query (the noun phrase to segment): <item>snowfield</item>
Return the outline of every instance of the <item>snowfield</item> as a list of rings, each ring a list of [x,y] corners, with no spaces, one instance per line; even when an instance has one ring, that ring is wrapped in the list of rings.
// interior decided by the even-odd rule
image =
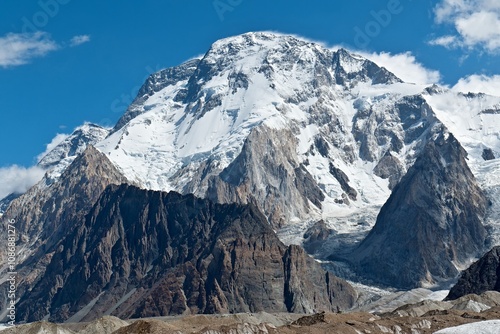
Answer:
[[[490,321],[485,321],[453,327],[452,327],[435,332],[434,334],[500,334],[500,320],[492,320]]]

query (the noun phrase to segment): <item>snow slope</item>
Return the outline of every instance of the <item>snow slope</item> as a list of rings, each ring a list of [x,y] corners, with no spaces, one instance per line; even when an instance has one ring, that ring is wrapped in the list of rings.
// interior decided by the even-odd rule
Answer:
[[[500,333],[500,320],[491,320],[489,321],[485,321],[468,324],[454,327],[447,328],[436,332],[433,334],[492,334],[496,334]]]

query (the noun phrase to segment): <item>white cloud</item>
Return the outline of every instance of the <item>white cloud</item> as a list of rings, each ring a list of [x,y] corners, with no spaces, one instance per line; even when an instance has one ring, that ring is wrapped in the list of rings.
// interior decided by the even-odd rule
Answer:
[[[460,18],[456,20],[456,28],[467,46],[482,45],[486,47],[489,51],[494,51],[500,49],[500,13],[483,11],[474,13],[467,17]]]
[[[2,168],[0,168],[0,199],[3,198],[12,193],[18,193],[20,194],[25,192],[32,186],[42,179],[46,170],[36,166],[28,168],[13,165],[13,166]]]
[[[452,36],[448,35],[450,36],[444,36],[434,39],[429,42],[430,45],[438,45],[443,46],[447,48],[452,48],[456,47],[460,45],[460,42],[456,36]]]
[[[451,24],[454,28],[454,35],[440,37],[430,42],[431,45],[441,45],[450,48],[464,47],[467,48],[481,47],[491,53],[496,53],[500,51],[500,1],[496,0],[442,0],[435,8],[435,19],[438,24]]]
[[[33,58],[42,57],[53,51],[55,51],[61,48],[61,46],[53,40],[48,33],[39,31],[34,33],[9,33],[4,36],[0,36],[0,67],[10,67],[22,65],[29,63]],[[69,45],[71,47],[77,46],[86,43],[90,41],[90,35],[77,35],[70,40]]]
[[[453,22],[453,18],[461,13],[468,11],[472,9],[470,5],[464,0],[443,0],[435,7],[435,14],[436,18],[435,19],[437,23],[448,23]]]
[[[41,32],[37,32],[35,33],[18,33],[20,34],[10,33],[0,38],[0,66],[5,67],[16,66],[26,64],[33,58],[45,56],[46,54],[59,48],[56,42],[53,41],[47,33]]]
[[[72,47],[80,45],[85,43],[90,42],[90,35],[77,35],[79,36],[74,36],[70,41],[70,46]]]
[[[384,67],[405,82],[425,85],[437,83],[441,80],[441,74],[437,71],[428,69],[418,62],[414,56],[409,52],[398,54],[393,54],[384,52],[380,53],[376,53],[356,52],[379,65]]]
[[[37,156],[37,163],[58,145],[67,138],[68,138],[69,135],[67,134],[57,134],[52,140],[51,142],[46,145],[46,150],[42,153]]]
[[[484,93],[496,96],[500,96],[500,75],[489,76],[476,74],[460,79],[457,83],[453,88],[453,90],[466,93],[470,92],[475,93]]]

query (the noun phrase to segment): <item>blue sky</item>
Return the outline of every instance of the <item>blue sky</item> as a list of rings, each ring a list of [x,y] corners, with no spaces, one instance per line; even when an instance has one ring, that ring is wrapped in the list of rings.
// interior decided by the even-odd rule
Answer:
[[[268,30],[298,35],[330,46],[339,45],[370,54],[388,64],[399,62],[402,68],[407,65],[410,76],[415,75],[453,87],[458,83],[460,88],[473,90],[478,87],[500,87],[500,77],[495,76],[500,70],[500,5],[497,0],[353,0],[349,1],[299,0],[154,0],[132,1],[104,0],[2,0],[0,6],[0,108],[2,112],[0,174],[10,171],[9,177],[24,175],[12,173],[36,163],[36,158],[58,133],[68,133],[85,121],[113,125],[134,97],[141,84],[152,72],[178,64],[194,56],[205,53],[213,42],[218,39],[250,31]]]

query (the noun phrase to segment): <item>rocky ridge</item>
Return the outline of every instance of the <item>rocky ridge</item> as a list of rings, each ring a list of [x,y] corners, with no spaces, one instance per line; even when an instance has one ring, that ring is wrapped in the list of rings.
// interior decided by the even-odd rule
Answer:
[[[463,271],[457,283],[451,289],[447,299],[453,300],[468,294],[478,294],[492,290],[500,292],[500,248],[498,245],[488,252],[476,262],[472,264],[469,268]]]
[[[70,165],[77,156],[83,153],[88,146],[94,145],[106,138],[110,130],[95,124],[90,123],[86,123],[78,127],[69,135],[43,156],[39,157],[37,164],[38,167],[47,172],[43,182],[48,183],[52,183],[61,177],[62,172]],[[23,195],[19,193],[13,193],[0,200],[0,215],[6,211],[13,200]]]
[[[106,187],[111,184],[120,184],[127,181],[104,155],[90,145],[83,153],[76,158],[57,180],[53,181],[48,174],[25,194],[14,200],[1,218],[3,222],[14,219],[16,228],[17,266],[18,275],[23,278],[18,288],[18,294],[22,295],[30,292],[28,287],[36,282],[45,273],[54,253],[54,247],[76,227],[78,223],[88,212]],[[7,302],[6,289],[2,289],[0,294],[5,297],[1,303]],[[3,261],[2,274],[7,271],[6,261]],[[5,247],[0,254],[6,260]],[[0,242],[6,245],[6,234]],[[5,304],[1,305],[6,310]]]
[[[452,134],[442,133],[429,143],[421,155],[396,187],[387,202],[381,210],[373,229],[349,258],[364,274],[388,285],[407,289],[417,287],[423,284],[431,285],[455,277],[459,272],[457,265],[466,263],[471,255],[476,256],[482,253],[485,246],[486,230],[482,224],[489,202],[484,193],[479,187],[466,162],[467,154]]]
[[[96,319],[104,313],[126,318],[184,314],[273,311],[307,313],[323,310],[335,311],[351,308],[357,295],[350,285],[325,271],[298,246],[285,246],[279,240],[260,211],[251,205],[243,206],[233,204],[221,205],[192,196],[141,190],[132,186],[108,186],[87,217],[75,221],[75,228],[54,246],[44,273],[35,282],[25,282],[18,306],[18,316],[28,322],[48,317],[55,321]]]

